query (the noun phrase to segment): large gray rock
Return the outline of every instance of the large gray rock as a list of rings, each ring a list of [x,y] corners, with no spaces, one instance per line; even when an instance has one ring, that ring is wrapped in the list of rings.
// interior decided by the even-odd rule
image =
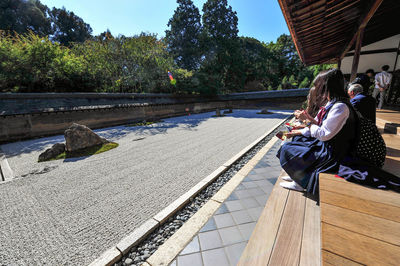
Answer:
[[[80,150],[86,148],[103,144],[108,142],[107,140],[101,137],[96,134],[89,128],[83,125],[78,124],[74,123],[64,132],[64,136],[66,141],[66,150],[69,152]]]
[[[53,159],[57,156],[61,154],[65,151],[65,144],[63,143],[58,143],[56,144],[55,144],[50,148],[46,150],[42,153],[39,156],[39,161],[49,161],[47,160]]]

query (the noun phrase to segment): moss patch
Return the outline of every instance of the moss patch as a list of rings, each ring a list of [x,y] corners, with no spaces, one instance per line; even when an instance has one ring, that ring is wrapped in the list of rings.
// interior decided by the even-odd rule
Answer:
[[[158,121],[140,122],[126,125],[126,127],[144,126],[152,125],[153,124],[163,122],[162,120],[158,120]]]
[[[54,158],[52,158],[48,160],[47,161],[57,160],[70,158],[83,157],[90,156],[102,153],[110,150],[115,148],[119,146],[119,144],[113,142],[109,142],[104,144],[91,147],[72,152],[64,152]],[[41,161],[37,162],[41,162],[45,161],[45,160]]]

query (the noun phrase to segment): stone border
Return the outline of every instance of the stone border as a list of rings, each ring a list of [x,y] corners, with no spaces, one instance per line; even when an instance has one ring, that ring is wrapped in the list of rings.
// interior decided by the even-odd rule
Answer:
[[[8,163],[6,156],[0,151],[0,184],[11,180],[15,177],[14,176],[13,172]]]
[[[130,250],[133,247],[143,240],[159,226],[183,207],[200,192],[225,172],[232,165],[270,134],[284,123],[291,115],[289,115],[278,123],[273,128],[243,149],[238,153],[188,191],[157,214],[148,220],[130,234],[124,238],[116,245],[106,251],[91,263],[89,266],[95,266],[112,265],[121,259],[123,255],[127,254]],[[238,176],[242,177],[241,181],[244,177],[255,165],[272,146],[273,145],[268,145],[274,140],[271,140],[226,184],[223,187],[219,192],[212,197],[210,201],[205,204],[198,212],[207,206],[212,206],[209,202],[220,203],[219,201],[223,198],[221,193],[227,193],[226,189],[223,190],[227,185],[238,182]],[[161,246],[159,248],[163,247],[177,233],[182,230],[186,230],[185,224],[193,219],[196,220],[203,220],[203,218],[198,218],[203,212],[207,213],[211,216],[214,212],[210,212],[206,209],[199,214],[200,215],[195,214],[169,239]],[[158,254],[158,250],[149,258],[149,259]],[[216,199],[212,199],[217,196],[219,198],[218,202]],[[206,223],[209,217],[208,218],[203,222]],[[262,157],[259,153],[263,153]],[[154,263],[150,265],[158,265]],[[274,143],[278,140],[276,139],[273,143]],[[221,192],[220,196],[217,195]]]
[[[242,169],[237,173],[201,208],[176,232],[162,245],[157,250],[153,255],[148,258],[146,262],[150,265],[169,265],[179,254],[214,214],[221,205],[231,194],[247,175],[279,139],[277,138],[272,138]]]

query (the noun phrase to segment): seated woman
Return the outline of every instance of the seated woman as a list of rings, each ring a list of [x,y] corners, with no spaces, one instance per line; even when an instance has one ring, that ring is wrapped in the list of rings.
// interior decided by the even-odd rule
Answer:
[[[286,134],[288,138],[295,137],[292,141],[284,144],[278,152],[277,156],[280,160],[281,166],[289,176],[283,179],[288,182],[281,182],[281,186],[287,188],[301,191],[305,189],[309,192],[314,193],[318,193],[318,175],[322,172],[337,172],[339,168],[339,163],[353,149],[353,145],[356,139],[356,122],[355,113],[350,103],[344,87],[344,82],[343,75],[339,69],[333,69],[328,71],[321,73],[315,78],[313,91],[321,93],[318,97],[329,100],[325,106],[320,110],[315,118],[311,117],[306,110],[296,114],[299,119],[307,121],[307,127],[301,130],[295,130]],[[310,93],[310,102],[312,96]]]

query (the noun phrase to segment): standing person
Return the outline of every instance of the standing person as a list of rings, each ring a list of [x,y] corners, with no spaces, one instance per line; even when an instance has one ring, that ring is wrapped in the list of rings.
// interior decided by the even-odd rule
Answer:
[[[350,85],[348,89],[348,94],[350,98],[350,101],[354,108],[356,110],[365,118],[371,120],[375,125],[376,121],[376,102],[372,96],[368,95],[365,94],[365,90],[361,84],[355,83]]]
[[[378,73],[375,77],[375,88],[373,92],[373,96],[376,100],[377,95],[380,94],[380,98],[378,106],[378,109],[382,109],[383,103],[392,78],[391,74],[386,71],[390,70],[388,65],[384,65],[383,67],[382,65],[382,72]]]
[[[342,72],[336,68],[319,74],[314,81],[315,91],[324,92],[321,97],[326,96],[328,101],[324,107],[320,110],[315,118],[312,118],[306,110],[298,115],[301,120],[308,120],[307,127],[301,130],[294,130],[286,134],[287,138],[295,137],[292,141],[284,144],[278,152],[277,156],[280,160],[281,165],[288,175],[280,185],[285,188],[301,191],[305,189],[309,192],[314,193],[318,193],[318,183],[319,173],[326,172],[336,172],[339,168],[339,163],[352,149],[356,139],[356,115],[344,87],[344,80]]]

